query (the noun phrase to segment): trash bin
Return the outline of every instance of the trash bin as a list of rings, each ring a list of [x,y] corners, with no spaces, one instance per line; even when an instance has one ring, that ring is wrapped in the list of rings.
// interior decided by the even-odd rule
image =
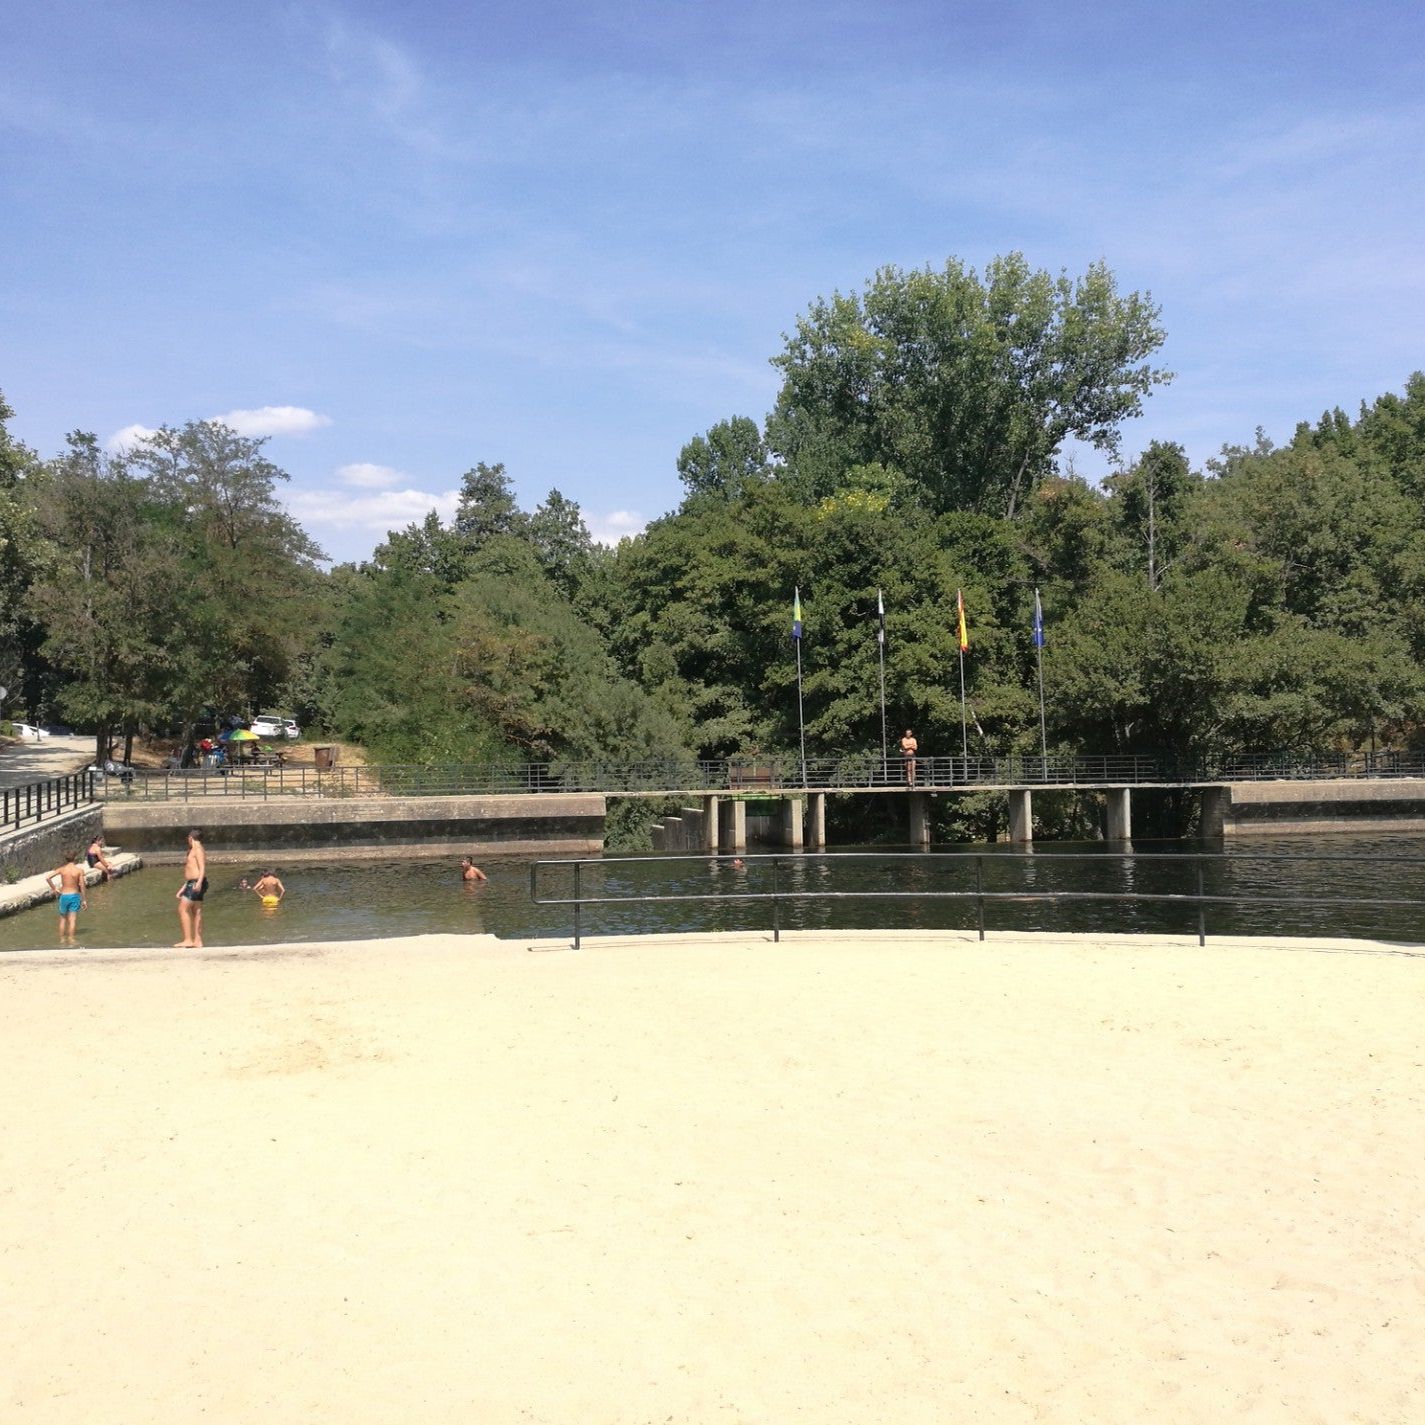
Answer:
[[[332,770],[336,764],[337,756],[337,748],[330,746],[318,746],[314,748],[315,767],[319,770]]]

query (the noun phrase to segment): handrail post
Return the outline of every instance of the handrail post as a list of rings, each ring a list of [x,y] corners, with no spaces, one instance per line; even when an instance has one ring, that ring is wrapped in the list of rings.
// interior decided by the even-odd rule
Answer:
[[[1205,946],[1205,926],[1204,875],[1202,861],[1200,857],[1196,860],[1196,874],[1198,905],[1198,938],[1200,947]]]
[[[977,854],[975,860],[976,898],[978,937],[981,942],[985,940],[983,885],[983,875],[982,856]]]
[[[780,898],[778,869],[779,865],[778,859],[774,856],[772,860],[772,888],[774,943],[780,943]]]
[[[573,949],[581,948],[581,879],[582,862],[576,861],[574,865],[574,930]]]

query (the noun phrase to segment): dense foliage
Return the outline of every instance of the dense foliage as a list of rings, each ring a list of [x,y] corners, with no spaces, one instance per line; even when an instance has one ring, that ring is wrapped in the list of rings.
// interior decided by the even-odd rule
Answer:
[[[11,713],[68,717],[105,732],[192,721],[203,707],[281,706],[392,761],[748,755],[795,745],[797,699],[790,630],[792,588],[802,591],[807,742],[816,752],[880,749],[876,597],[887,608],[886,687],[892,735],[913,724],[927,753],[959,751],[961,732],[954,605],[963,589],[971,639],[966,665],[970,752],[1038,751],[1040,725],[1031,612],[1039,589],[1049,632],[1042,663],[1050,750],[1152,751],[1184,757],[1416,745],[1425,708],[1425,375],[1349,415],[1333,410],[1276,449],[1262,439],[1192,470],[1180,446],[1158,441],[1095,487],[1061,461],[1070,437],[1116,452],[1122,423],[1167,374],[1150,363],[1163,338],[1155,306],[1097,265],[1080,279],[1034,272],[1015,254],[987,268],[878,272],[861,293],[812,303],[774,360],[784,384],[764,424],[738,415],[689,440],[676,462],[686,490],[680,507],[613,551],[594,544],[574,503],[554,490],[535,511],[520,510],[503,466],[478,464],[464,476],[457,516],[394,531],[366,563],[320,572],[318,551],[280,507],[277,471],[256,442],[209,423],[162,431],[121,457],[77,433],[61,456],[42,461],[0,431],[0,681],[11,684]]]

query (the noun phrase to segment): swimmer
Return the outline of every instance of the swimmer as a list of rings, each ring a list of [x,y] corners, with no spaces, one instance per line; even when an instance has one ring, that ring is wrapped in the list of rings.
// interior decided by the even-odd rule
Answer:
[[[58,908],[61,944],[67,940],[73,944],[75,938],[77,914],[82,909],[87,908],[85,872],[72,855],[67,857],[65,863],[46,875],[46,881],[50,888],[59,892]]]
[[[471,857],[467,856],[461,859],[462,874],[461,879],[465,882],[485,882],[489,879],[480,868],[474,864]]]
[[[261,902],[264,906],[271,907],[278,905],[285,896],[285,887],[274,870],[268,869],[258,881],[250,886],[244,886],[259,896]]]

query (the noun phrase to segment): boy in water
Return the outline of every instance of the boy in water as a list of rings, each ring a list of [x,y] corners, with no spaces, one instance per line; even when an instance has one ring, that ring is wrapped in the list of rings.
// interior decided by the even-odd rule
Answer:
[[[188,835],[188,849],[184,864],[184,882],[177,893],[178,913],[183,940],[175,943],[175,948],[202,948],[202,901],[208,887],[206,875],[206,859],[200,831],[191,829]]]
[[[474,864],[471,857],[467,856],[461,859],[462,881],[469,882],[485,882],[488,878],[480,868]]]
[[[273,869],[268,869],[257,882],[249,886],[243,881],[243,886],[257,894],[264,905],[269,906],[279,904],[285,896],[285,887]]]
[[[87,908],[85,871],[70,854],[64,864],[47,874],[46,879],[51,888],[60,892],[58,903],[61,943],[75,941],[77,915],[80,910]]]

